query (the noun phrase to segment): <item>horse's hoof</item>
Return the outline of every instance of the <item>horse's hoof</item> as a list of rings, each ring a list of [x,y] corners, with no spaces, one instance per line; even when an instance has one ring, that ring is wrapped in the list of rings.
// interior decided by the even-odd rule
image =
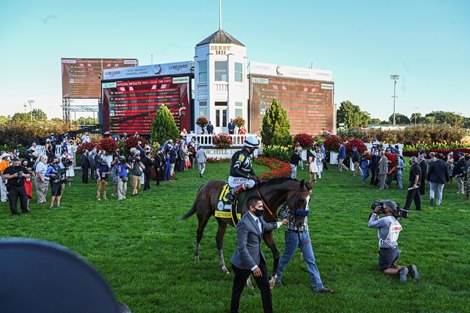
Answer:
[[[200,261],[200,257],[198,256],[195,257],[195,262],[199,263]]]
[[[221,267],[221,268],[224,273],[228,273],[228,270],[225,265]]]

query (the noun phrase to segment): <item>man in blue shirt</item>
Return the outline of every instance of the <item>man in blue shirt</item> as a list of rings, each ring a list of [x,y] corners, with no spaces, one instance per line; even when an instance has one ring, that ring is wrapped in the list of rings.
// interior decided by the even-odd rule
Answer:
[[[346,158],[346,150],[345,143],[341,143],[340,146],[338,154],[338,168],[339,172],[342,172],[343,168],[347,173],[349,171],[348,167],[343,164],[343,163]]]

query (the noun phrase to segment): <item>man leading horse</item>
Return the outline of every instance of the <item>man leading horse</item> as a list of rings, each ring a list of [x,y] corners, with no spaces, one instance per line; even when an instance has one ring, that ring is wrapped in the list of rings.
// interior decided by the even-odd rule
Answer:
[[[246,190],[253,188],[258,179],[252,167],[252,156],[254,152],[259,146],[260,143],[258,137],[251,135],[246,137],[243,148],[234,154],[231,159],[230,175],[228,179],[228,183],[231,188],[230,192],[227,193],[226,198],[229,202],[233,202],[238,194]]]

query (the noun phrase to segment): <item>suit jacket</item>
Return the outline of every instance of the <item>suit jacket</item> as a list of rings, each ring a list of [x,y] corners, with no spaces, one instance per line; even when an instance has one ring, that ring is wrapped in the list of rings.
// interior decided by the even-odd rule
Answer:
[[[427,180],[431,182],[431,183],[444,184],[448,182],[449,180],[449,175],[447,165],[444,161],[438,159],[438,160],[431,162],[428,169],[427,174]]]
[[[241,269],[245,269],[250,270],[254,267],[259,265],[262,259],[265,263],[266,260],[261,247],[263,234],[264,232],[271,231],[277,228],[277,222],[266,223],[261,216],[260,220],[262,227],[262,233],[260,231],[257,223],[248,211],[243,216],[237,225],[236,229],[237,233],[237,249],[231,259],[232,264]]]

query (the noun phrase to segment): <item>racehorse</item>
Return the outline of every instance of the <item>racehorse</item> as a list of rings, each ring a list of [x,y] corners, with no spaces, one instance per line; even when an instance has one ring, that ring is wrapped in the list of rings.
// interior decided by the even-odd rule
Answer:
[[[247,190],[242,205],[242,216],[248,209],[247,202],[251,197],[258,196],[263,200],[264,208],[264,212],[263,217],[266,222],[272,222],[277,220],[277,210],[285,202],[291,210],[299,209],[305,210],[307,203],[307,197],[311,189],[311,185],[301,181],[285,177],[271,179],[265,182],[258,183],[252,188]],[[218,180],[208,182],[199,189],[196,199],[190,211],[179,219],[184,220],[196,213],[198,218],[198,225],[196,239],[195,261],[199,263],[200,257],[200,243],[202,239],[204,230],[210,218],[214,213],[216,209],[220,193],[226,182]],[[228,272],[223,255],[223,240],[227,225],[234,226],[233,220],[229,218],[222,218],[216,217],[218,224],[218,231],[216,236],[216,240],[218,252],[219,264],[223,272]],[[277,274],[278,264],[280,256],[271,231],[263,234],[263,240],[270,249],[273,255],[274,260],[272,277]]]

